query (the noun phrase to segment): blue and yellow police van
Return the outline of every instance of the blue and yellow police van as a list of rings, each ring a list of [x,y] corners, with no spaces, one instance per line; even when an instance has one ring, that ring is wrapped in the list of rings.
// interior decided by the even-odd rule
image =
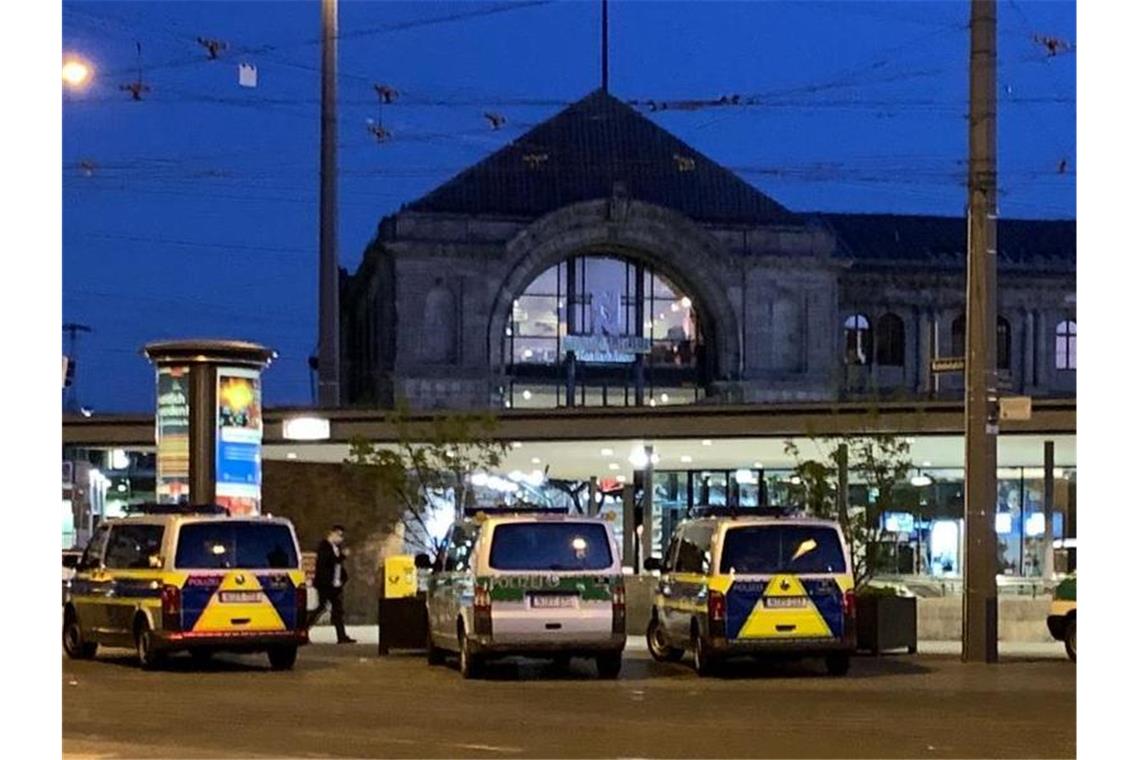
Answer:
[[[171,652],[185,651],[202,660],[219,651],[266,652],[272,669],[290,669],[295,663],[298,647],[308,642],[305,579],[295,532],[288,519],[264,516],[230,516],[222,506],[148,505],[131,506],[128,516],[102,521],[83,552],[63,606],[63,649],[71,659],[93,658],[99,646],[134,648],[140,666],[154,668]]]
[[[663,557],[648,559],[646,568],[661,571],[647,630],[649,653],[658,661],[676,661],[691,650],[699,675],[713,674],[722,661],[735,655],[810,655],[822,657],[831,675],[846,675],[856,642],[854,584],[849,550],[837,522],[794,515],[781,509],[702,513],[679,524]]]

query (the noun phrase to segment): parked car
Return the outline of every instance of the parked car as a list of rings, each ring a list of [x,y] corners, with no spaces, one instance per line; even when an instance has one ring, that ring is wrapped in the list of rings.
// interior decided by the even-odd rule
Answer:
[[[774,511],[767,516],[719,514],[688,520],[679,525],[663,559],[650,558],[645,567],[661,571],[646,636],[650,653],[658,661],[678,661],[689,649],[699,675],[710,675],[724,659],[738,655],[792,654],[822,656],[831,675],[846,675],[856,642],[854,585],[849,551],[837,522],[790,516]]]
[[[1076,663],[1076,573],[1060,582],[1055,590],[1046,622],[1050,633],[1054,639],[1064,642],[1066,652],[1072,661]]]
[[[63,603],[66,604],[68,595],[70,591],[72,582],[76,574],[76,567],[83,553],[81,549],[66,549],[62,551],[62,593]]]
[[[592,657],[602,678],[616,678],[620,671],[625,640],[625,590],[619,554],[610,525],[605,520],[554,513],[519,514],[508,511],[484,511],[453,526],[435,562],[428,585],[429,663],[441,663],[447,651],[458,653],[460,673],[466,678],[478,677],[487,659],[515,655],[548,657],[565,664],[572,657]],[[419,565],[431,564],[426,555],[419,555]]]
[[[306,589],[294,528],[287,519],[266,517],[232,517],[220,506],[143,505],[126,517],[109,519],[100,524],[81,557],[63,611],[63,648],[71,658],[92,658],[100,645],[134,647],[139,664],[147,668],[157,666],[169,652],[186,651],[202,659],[217,651],[265,651],[274,670],[292,668],[299,646],[308,642],[305,611]]]

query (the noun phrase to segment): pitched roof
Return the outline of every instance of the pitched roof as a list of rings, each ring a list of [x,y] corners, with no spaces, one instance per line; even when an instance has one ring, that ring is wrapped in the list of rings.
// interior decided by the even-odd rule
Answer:
[[[958,268],[964,266],[967,243],[967,223],[964,217],[915,215],[822,213],[814,216],[833,230],[839,240],[840,254],[854,259],[857,265],[869,266],[884,265],[896,266],[909,263],[926,267],[941,266]],[[999,218],[997,229],[999,265],[1005,268],[1076,272],[1076,220],[1039,220]]]
[[[612,197],[616,183],[623,183],[627,197],[670,208],[700,222],[768,224],[802,224],[797,216],[725,168],[712,161],[607,92],[596,90],[431,192],[406,206],[407,211],[537,217],[576,202]]]

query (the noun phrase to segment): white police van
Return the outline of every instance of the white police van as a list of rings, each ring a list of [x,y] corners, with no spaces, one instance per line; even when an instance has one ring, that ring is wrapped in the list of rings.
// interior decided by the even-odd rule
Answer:
[[[509,510],[481,510],[453,525],[432,567],[427,596],[429,627],[429,663],[440,664],[448,651],[458,653],[460,671],[464,678],[479,677],[486,659],[515,655],[553,658],[564,665],[572,657],[595,658],[600,677],[616,678],[620,671],[625,640],[625,590],[619,554],[610,524],[602,519],[570,515],[554,510],[537,510],[527,513]],[[424,554],[416,559],[421,566],[431,563]]]

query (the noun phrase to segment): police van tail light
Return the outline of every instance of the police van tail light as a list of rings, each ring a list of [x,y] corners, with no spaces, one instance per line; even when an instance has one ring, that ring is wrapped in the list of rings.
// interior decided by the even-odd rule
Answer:
[[[613,587],[612,594],[612,633],[619,634],[624,634],[626,629],[626,601],[625,588],[623,584],[619,583]]]
[[[308,603],[307,586],[303,583],[295,587],[295,602],[296,624],[296,629],[304,629],[306,626],[306,622]]]
[[[475,587],[473,605],[473,618],[474,634],[484,636],[490,636],[493,631],[491,608],[491,598],[489,588],[480,585]]]
[[[855,614],[855,593],[853,589],[848,589],[843,594],[843,612],[846,618],[854,618]]]
[[[710,621],[724,621],[726,617],[726,602],[724,594],[720,591],[710,590],[708,593],[708,615]]]
[[[181,630],[181,593],[179,587],[172,585],[163,585],[161,592],[162,622],[164,631],[176,632]]]
[[[489,589],[483,586],[475,586],[474,599],[473,604],[475,608],[481,610],[485,609],[489,610],[491,606],[491,599]]]

